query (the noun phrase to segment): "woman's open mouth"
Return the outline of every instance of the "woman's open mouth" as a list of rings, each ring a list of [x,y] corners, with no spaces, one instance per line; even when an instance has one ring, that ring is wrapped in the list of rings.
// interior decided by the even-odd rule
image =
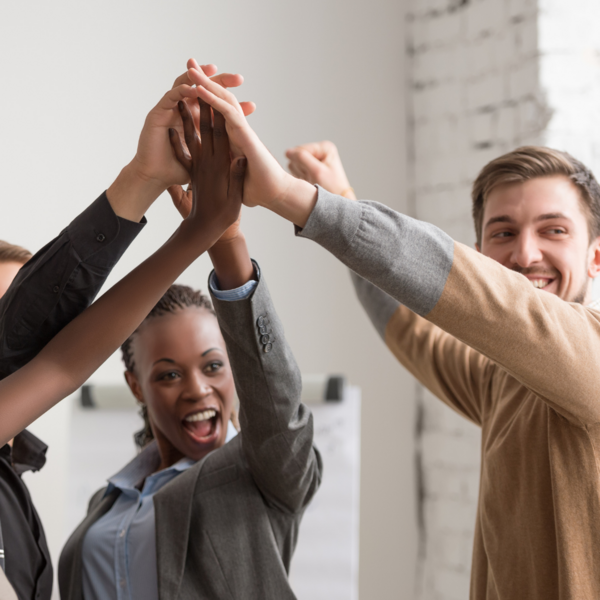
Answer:
[[[204,444],[214,442],[219,435],[220,427],[219,410],[212,408],[208,408],[196,412],[186,416],[183,420],[183,427],[193,439],[195,442]]]

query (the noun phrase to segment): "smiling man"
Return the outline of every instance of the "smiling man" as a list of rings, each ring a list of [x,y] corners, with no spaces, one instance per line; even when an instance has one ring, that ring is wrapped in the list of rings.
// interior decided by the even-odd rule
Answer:
[[[522,147],[485,165],[472,187],[473,213],[479,254],[451,240],[437,229],[370,202],[352,204],[321,190],[301,234],[319,242],[353,269],[352,277],[359,298],[376,329],[400,362],[439,399],[482,428],[482,467],[472,566],[471,598],[492,600],[600,598],[600,415],[600,315],[592,305],[592,281],[600,271],[600,188],[591,171],[568,154],[542,147]],[[298,177],[327,187],[331,192],[355,199],[334,145],[329,142],[301,146],[288,151],[291,172]]]

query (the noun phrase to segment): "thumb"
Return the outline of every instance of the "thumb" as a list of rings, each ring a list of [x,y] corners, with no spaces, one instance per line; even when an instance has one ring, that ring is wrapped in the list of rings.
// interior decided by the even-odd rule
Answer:
[[[243,200],[243,192],[245,176],[247,168],[247,158],[242,156],[233,160],[230,166],[229,183],[229,187],[228,194],[231,199],[235,199],[241,203]]]
[[[190,211],[190,207],[188,207],[186,202],[187,196],[181,185],[173,185],[166,188],[172,200],[175,207],[179,212],[184,219],[187,218]]]

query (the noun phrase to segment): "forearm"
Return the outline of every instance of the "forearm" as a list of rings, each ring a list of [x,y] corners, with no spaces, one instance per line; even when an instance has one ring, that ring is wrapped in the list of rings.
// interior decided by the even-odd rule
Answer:
[[[59,235],[40,250],[23,266],[7,292],[0,301],[0,378],[10,374],[31,360],[55,334],[86,308],[94,299],[114,266],[145,225],[117,217],[104,193],[74,220]]]
[[[134,222],[139,222],[152,204],[166,189],[164,182],[146,177],[135,165],[135,159],[124,167],[107,191],[107,197],[116,215]]]
[[[230,290],[240,287],[255,277],[254,268],[252,264],[246,242],[243,233],[239,232],[235,237],[225,240],[219,240],[209,251],[209,255],[213,264],[219,284],[220,290]]]
[[[185,221],[178,232],[153,255],[112,288],[66,327],[28,364],[12,375],[0,382],[0,445],[8,440],[63,398],[76,390],[121,344],[138,326],[172,283],[198,256],[215,242],[218,235],[213,235],[209,232],[189,231]]]
[[[525,278],[490,259],[457,243],[436,227],[407,217],[375,202],[352,202],[320,190],[318,202],[301,234],[314,240],[329,250],[348,266],[414,312],[422,316],[498,364],[565,416],[578,423],[594,423],[600,421],[600,406],[596,400],[600,377],[600,323],[592,312],[535,289]]]

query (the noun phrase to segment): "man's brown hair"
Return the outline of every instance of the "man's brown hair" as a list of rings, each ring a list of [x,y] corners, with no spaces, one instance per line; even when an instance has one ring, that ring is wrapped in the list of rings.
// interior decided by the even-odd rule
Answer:
[[[566,152],[539,146],[524,146],[490,161],[481,171],[472,186],[472,212],[476,233],[477,243],[481,248],[484,206],[486,200],[492,190],[500,185],[510,183],[521,183],[535,178],[556,175],[563,175],[569,178],[580,191],[588,222],[590,241],[600,235],[600,186],[590,169]]]
[[[27,250],[19,246],[0,240],[0,263],[13,262],[24,264],[32,257],[32,254]]]

